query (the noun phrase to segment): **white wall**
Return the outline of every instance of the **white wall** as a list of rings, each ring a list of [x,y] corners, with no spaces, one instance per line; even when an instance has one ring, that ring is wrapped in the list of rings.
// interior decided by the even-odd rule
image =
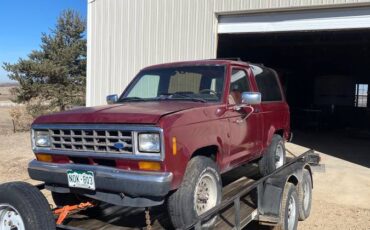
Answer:
[[[88,52],[87,75],[87,106],[105,104],[105,96],[114,93],[120,94],[126,86],[140,69],[149,65],[167,62],[200,59],[215,58],[217,49],[217,14],[224,14],[239,11],[283,9],[289,7],[307,7],[346,4],[353,4],[370,1],[358,0],[88,0]]]

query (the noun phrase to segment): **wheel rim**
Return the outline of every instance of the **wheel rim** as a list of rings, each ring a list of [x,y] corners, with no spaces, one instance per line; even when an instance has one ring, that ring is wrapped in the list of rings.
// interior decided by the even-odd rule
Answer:
[[[275,164],[276,168],[278,168],[282,166],[283,166],[284,162],[284,150],[282,145],[280,144],[278,144],[276,149],[275,156]]]
[[[0,204],[0,230],[25,230],[24,223],[22,218],[18,211],[12,206],[7,204]]]
[[[296,202],[293,196],[291,196],[289,200],[288,211],[288,228],[289,230],[293,230],[295,226],[296,218]]]
[[[308,181],[305,181],[304,185],[303,186],[303,200],[304,210],[307,210],[309,205],[310,197],[310,190]]]
[[[216,206],[218,197],[217,184],[216,180],[210,173],[206,173],[201,176],[196,186],[194,197],[194,206],[198,216]]]

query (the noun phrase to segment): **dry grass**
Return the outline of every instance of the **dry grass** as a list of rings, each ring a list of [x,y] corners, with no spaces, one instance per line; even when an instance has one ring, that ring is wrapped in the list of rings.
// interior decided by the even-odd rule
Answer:
[[[26,131],[30,130],[31,125],[34,119],[29,113],[29,112],[26,106],[16,106],[12,108],[11,108],[9,112],[13,123],[14,129],[14,131]]]
[[[28,177],[27,166],[30,161],[35,158],[31,148],[30,133],[28,132],[23,132],[13,133],[13,128],[11,119],[9,113],[10,107],[0,107],[0,175],[0,183],[15,181],[24,181],[33,184],[39,184],[40,182],[32,180]],[[50,204],[53,204],[50,192],[44,190],[43,192]]]
[[[12,120],[9,113],[11,108],[7,107],[0,107],[0,135],[8,135],[12,133],[13,133],[13,127]],[[1,149],[1,145],[0,147]]]
[[[1,86],[0,84],[0,102],[5,101],[10,101],[11,98],[10,89],[16,86]]]
[[[7,135],[0,135],[0,160],[2,167],[0,167],[0,182],[6,182],[18,180],[25,181],[29,181],[29,177],[27,171],[27,165],[30,160],[34,158],[31,148],[30,140],[30,136],[28,132],[19,133]]]
[[[0,84],[0,132],[7,134],[14,129],[17,131],[22,131],[29,130],[31,124],[34,119],[34,116],[39,116],[29,113],[32,111],[37,114],[45,112],[39,109],[43,107],[32,101],[32,102],[25,104],[17,104],[11,101],[15,98],[11,95],[11,90],[18,86],[13,83],[6,83],[4,84]]]
[[[27,165],[30,160],[34,158],[34,156],[31,149],[30,136],[29,132],[25,132],[13,133],[13,127],[11,118],[9,112],[11,109],[11,107],[0,107],[0,166],[0,183],[9,181],[18,180],[29,180],[27,172]]]

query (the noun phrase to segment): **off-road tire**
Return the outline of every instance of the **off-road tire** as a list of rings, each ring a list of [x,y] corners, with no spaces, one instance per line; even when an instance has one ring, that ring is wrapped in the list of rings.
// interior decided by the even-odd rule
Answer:
[[[27,230],[46,229],[56,229],[56,224],[49,205],[46,199],[39,190],[35,187],[27,183],[23,182],[11,182],[0,185],[0,204],[10,205],[15,208],[21,217],[25,227]]]
[[[179,229],[183,228],[194,222],[198,217],[194,203],[196,187],[202,175],[207,174],[212,175],[217,183],[217,196],[216,201],[218,205],[221,201],[222,195],[222,184],[219,171],[217,166],[215,162],[210,158],[203,156],[196,156],[190,160],[187,166],[185,174],[182,182],[179,188],[173,193],[169,197],[167,201],[169,216],[171,220],[172,224],[174,228]],[[212,228],[216,221],[217,215],[209,221],[205,223],[202,227],[204,229]]]
[[[287,183],[285,186],[281,203],[280,214],[280,221],[279,225],[273,228],[273,230],[296,230],[298,225],[298,203],[299,203],[297,190],[295,186],[291,183]],[[293,225],[289,228],[288,222],[289,208],[289,201],[291,198],[295,200],[295,216]]]
[[[261,175],[264,176],[268,175],[277,169],[275,164],[276,162],[276,152],[279,144],[282,148],[283,152],[283,163],[284,165],[286,161],[286,157],[285,144],[283,139],[280,135],[274,134],[272,138],[272,140],[270,144],[263,154],[263,155],[259,161],[259,170]]]
[[[310,173],[307,169],[303,170],[302,180],[299,184],[298,194],[299,204],[299,220],[302,221],[308,218],[310,214],[312,202],[312,181]],[[308,201],[307,200],[306,208],[304,203],[305,193],[304,195],[305,191],[304,187],[306,186],[306,191],[309,197],[307,197]]]

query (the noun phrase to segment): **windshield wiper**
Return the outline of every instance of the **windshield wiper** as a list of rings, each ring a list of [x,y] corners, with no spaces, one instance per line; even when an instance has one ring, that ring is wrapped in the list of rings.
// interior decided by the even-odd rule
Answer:
[[[126,98],[122,98],[117,102],[121,102],[136,101],[144,101],[144,99],[139,97],[124,97]]]
[[[176,93],[162,93],[158,96],[178,96],[185,99],[189,99],[193,101],[205,103],[208,102],[205,99],[192,97],[188,95],[184,94]],[[167,97],[166,99],[177,99],[175,98],[171,98]]]

